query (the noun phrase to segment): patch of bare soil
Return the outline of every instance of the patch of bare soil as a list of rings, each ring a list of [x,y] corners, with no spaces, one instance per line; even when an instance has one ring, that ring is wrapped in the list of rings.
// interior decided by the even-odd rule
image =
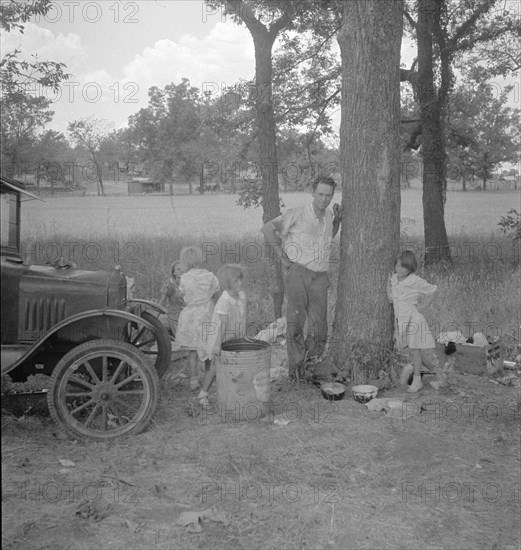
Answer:
[[[420,549],[489,549],[514,550],[520,548],[521,531],[519,388],[494,385],[486,377],[454,375],[454,389],[441,392],[426,389],[418,396],[390,390],[381,396],[406,400],[400,414],[373,413],[347,395],[344,400],[328,404],[314,386],[272,383],[273,408],[265,419],[259,419],[253,410],[240,412],[251,420],[233,421],[238,411],[202,413],[195,406],[186,380],[172,375],[164,382],[162,403],[151,430],[141,435],[105,443],[64,440],[50,420],[42,416],[19,419],[3,415],[2,457],[3,543],[4,550],[35,549],[233,549],[237,548],[290,549],[320,548],[343,549],[383,548]],[[285,425],[274,423],[274,419],[291,420]]]

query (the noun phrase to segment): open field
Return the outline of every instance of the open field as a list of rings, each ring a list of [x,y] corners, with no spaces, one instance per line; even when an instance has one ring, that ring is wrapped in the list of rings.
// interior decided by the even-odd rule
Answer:
[[[419,394],[407,394],[395,386],[381,392],[381,397],[393,397],[405,401],[397,417],[370,412],[347,393],[344,400],[328,404],[314,386],[290,384],[284,377],[271,383],[272,410],[266,419],[237,422],[217,410],[194,417],[184,360],[174,360],[162,385],[162,403],[149,432],[103,444],[65,439],[45,415],[18,418],[2,415],[3,546],[6,550],[183,549],[274,549],[517,550],[521,549],[520,421],[520,388],[495,384],[486,376],[452,374],[449,387],[439,393],[426,386]],[[85,269],[111,269],[117,262],[136,279],[140,297],[157,297],[158,288],[171,262],[187,244],[226,243],[217,251],[208,248],[208,267],[214,271],[223,261],[233,261],[235,253],[260,242],[261,211],[236,208],[234,195],[211,195],[200,197],[89,197],[80,200],[62,199],[25,203],[22,238],[28,260],[42,264],[59,252]],[[465,335],[480,331],[501,337],[502,356],[511,358],[521,335],[519,245],[497,232],[497,222],[509,209],[519,207],[519,194],[511,192],[448,193],[446,221],[456,259],[453,269],[422,270],[422,275],[439,287],[439,296],[425,313],[432,331],[461,329]],[[246,279],[249,323],[260,329],[272,321],[269,263],[262,256],[249,262]],[[421,195],[414,189],[402,192],[403,240],[419,253],[422,249]],[[175,522],[181,513],[189,511],[205,512],[213,517],[191,532]],[[333,320],[338,264],[331,269],[330,316]],[[301,205],[309,199],[305,194],[284,195],[285,206]],[[78,509],[87,502],[94,513],[88,519]],[[292,422],[284,426],[273,423],[275,416]],[[209,399],[215,403],[215,385]]]
[[[159,288],[173,260],[177,258],[182,247],[194,244],[203,246],[208,267],[214,271],[224,262],[239,263],[248,266],[247,285],[251,300],[249,313],[251,325],[262,327],[273,320],[271,304],[269,263],[265,260],[260,230],[262,224],[260,208],[246,210],[235,205],[236,196],[230,195],[195,196],[89,197],[82,199],[50,199],[46,202],[30,201],[23,204],[22,249],[28,261],[41,264],[63,257],[76,263],[80,269],[111,269],[119,263],[128,276],[134,277],[140,298],[158,298]],[[456,264],[452,273],[434,272],[428,276],[440,289],[440,296],[433,306],[430,320],[440,329],[455,324],[460,327],[477,326],[476,330],[518,333],[518,275],[511,269],[519,263],[519,245],[498,231],[497,222],[515,203],[520,196],[515,192],[483,193],[473,192],[448,194],[446,217],[450,243]],[[402,192],[402,234],[404,245],[422,256],[423,248],[422,238],[423,228],[420,190],[412,189]],[[331,273],[332,287],[330,294],[330,322],[333,322],[338,258],[333,256]],[[308,194],[289,194],[283,196],[286,207],[304,204],[310,199]]]
[[[47,199],[45,203],[38,201],[29,201],[24,204],[22,239],[46,237],[51,238],[53,234],[69,234],[75,237],[92,236],[107,237],[141,235],[181,237],[223,234],[241,235],[258,231],[262,224],[262,213],[260,208],[246,210],[235,205],[238,195],[222,194],[198,196],[155,196],[151,195],[107,197],[66,198]],[[497,231],[497,224],[503,214],[512,208],[519,208],[520,193],[515,191],[485,192],[449,192],[445,216],[448,233],[452,236],[464,234],[476,236],[489,234]],[[420,237],[424,234],[421,193],[417,188],[402,191],[402,217],[408,234]],[[282,194],[285,207],[292,207],[304,204],[310,199],[307,193]],[[342,195],[336,195],[333,200],[340,203]]]

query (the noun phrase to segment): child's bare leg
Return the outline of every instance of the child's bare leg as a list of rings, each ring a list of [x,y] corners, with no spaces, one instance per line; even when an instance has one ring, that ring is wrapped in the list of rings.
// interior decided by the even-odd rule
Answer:
[[[216,369],[215,362],[212,361],[209,369],[204,379],[202,388],[198,396],[199,402],[204,408],[209,406],[208,396],[208,392],[215,378],[216,373]]]
[[[206,374],[206,375],[203,382],[202,391],[207,392],[208,392],[215,378],[216,374],[216,367],[214,362],[212,362],[210,368]]]
[[[409,352],[406,354],[408,361],[402,368],[399,379],[399,383],[403,386],[407,385],[412,374],[413,374],[414,368],[412,363],[412,359],[411,355],[410,350],[406,350]]]
[[[190,389],[193,390],[197,389],[200,385],[197,366],[198,360],[198,356],[197,351],[191,350],[188,356],[188,363],[190,370],[191,379],[190,380]]]
[[[203,379],[206,374],[205,366],[205,362],[198,360],[197,363],[197,375],[199,379]]]
[[[419,391],[423,386],[421,379],[422,357],[421,350],[417,349],[411,349],[411,355],[414,368],[413,380],[407,391],[414,393]]]

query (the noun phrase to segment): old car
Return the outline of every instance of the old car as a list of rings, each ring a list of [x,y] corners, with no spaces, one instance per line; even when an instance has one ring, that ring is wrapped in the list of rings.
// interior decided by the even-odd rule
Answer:
[[[159,378],[168,370],[171,354],[171,342],[167,331],[152,312],[163,311],[157,304],[143,300],[131,300],[127,294],[127,278],[117,265],[112,272],[78,270],[73,263],[65,259],[58,259],[50,265],[28,265],[21,256],[20,227],[20,210],[22,199],[39,199],[26,190],[20,182],[1,176],[1,372],[15,382],[24,382],[30,375],[41,374],[51,377],[47,400],[51,416],[61,429],[72,436],[103,440],[126,434],[137,434],[148,426],[157,410],[159,399]]]

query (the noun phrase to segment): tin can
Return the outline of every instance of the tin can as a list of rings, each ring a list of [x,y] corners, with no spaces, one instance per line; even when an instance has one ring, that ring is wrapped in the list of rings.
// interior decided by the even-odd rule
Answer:
[[[516,362],[514,361],[503,360],[503,367],[507,369],[516,369]]]

